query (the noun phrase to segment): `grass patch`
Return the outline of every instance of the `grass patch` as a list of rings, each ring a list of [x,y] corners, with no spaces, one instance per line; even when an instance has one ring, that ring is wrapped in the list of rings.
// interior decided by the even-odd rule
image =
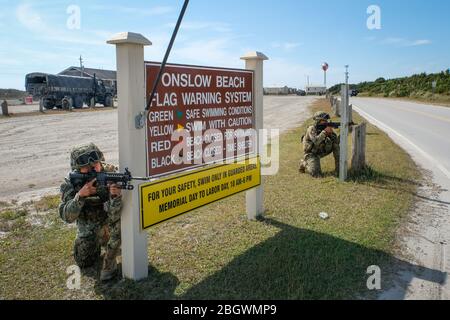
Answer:
[[[0,201],[0,208],[2,208],[10,206],[10,204],[9,203],[4,201]]]
[[[54,196],[46,196],[42,198],[38,201],[33,202],[34,208],[39,212],[45,212],[51,210],[57,209],[60,203],[60,198],[59,194]]]
[[[1,212],[0,213],[0,220],[15,220],[21,217],[27,216],[28,212],[26,209],[9,209]]]
[[[12,220],[0,220],[0,232],[17,232],[18,230],[22,230],[26,229],[30,227],[30,225],[24,217],[19,217],[19,218]]]
[[[22,209],[7,209],[0,212],[0,232],[9,232],[17,230],[29,226],[25,218],[29,213],[27,209],[20,208]]]
[[[82,280],[82,290],[76,291],[66,289],[66,268],[74,263],[71,250],[76,230],[66,227],[58,218],[56,210],[50,210],[54,223],[49,227],[16,232],[0,241],[0,298],[11,299],[249,299],[346,299],[366,296],[367,267],[373,265],[385,266],[394,260],[391,254],[396,228],[411,206],[420,176],[411,158],[375,127],[368,125],[367,158],[369,167],[365,173],[354,177],[347,183],[339,183],[333,175],[334,163],[332,156],[322,161],[325,178],[316,179],[298,173],[298,162],[303,155],[299,141],[307,126],[302,127],[281,135],[280,170],[277,176],[265,177],[265,196],[266,220],[252,223],[246,219],[244,194],[210,205],[153,228],[149,232],[149,279],[138,283],[122,280],[108,284],[98,283],[99,267],[85,271]],[[329,110],[325,101],[321,100],[313,106],[314,111],[320,109]],[[319,213],[325,211],[331,216],[327,221],[319,219]],[[354,122],[363,121],[355,113]]]

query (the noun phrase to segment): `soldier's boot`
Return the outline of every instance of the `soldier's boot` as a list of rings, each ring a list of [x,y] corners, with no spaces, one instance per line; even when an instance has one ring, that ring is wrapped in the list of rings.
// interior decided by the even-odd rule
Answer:
[[[319,156],[311,155],[307,157],[305,162],[306,164],[306,173],[310,174],[312,177],[317,178],[321,177],[322,175],[321,165]]]
[[[116,260],[119,249],[114,250],[108,249],[106,253],[104,258],[103,265],[100,276],[100,280],[103,282],[106,282],[111,280],[116,277],[117,273],[117,269],[118,269]]]
[[[300,162],[299,169],[299,173],[303,174],[306,173],[306,164],[304,160],[301,160]]]
[[[340,171],[340,150],[339,145],[338,145],[334,147],[333,156],[334,154],[335,164],[335,174],[338,178],[339,177]]]

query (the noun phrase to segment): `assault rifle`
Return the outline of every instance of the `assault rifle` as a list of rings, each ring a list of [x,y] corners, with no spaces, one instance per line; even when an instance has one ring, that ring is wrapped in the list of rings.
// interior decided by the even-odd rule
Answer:
[[[328,124],[324,124],[318,125],[317,124],[316,129],[319,133],[323,131],[328,127],[330,127],[334,129],[339,129],[342,125],[341,123],[331,122],[326,123]],[[356,125],[354,122],[352,122],[348,124],[351,126]]]
[[[134,190],[134,186],[130,184],[131,181],[136,180],[143,181],[147,181],[147,178],[143,178],[133,177],[130,171],[126,167],[124,175],[120,173],[102,172],[92,172],[84,174],[76,172],[70,173],[69,178],[73,185],[83,185],[95,179],[98,186],[106,187],[110,183],[117,184],[121,189],[130,191]]]

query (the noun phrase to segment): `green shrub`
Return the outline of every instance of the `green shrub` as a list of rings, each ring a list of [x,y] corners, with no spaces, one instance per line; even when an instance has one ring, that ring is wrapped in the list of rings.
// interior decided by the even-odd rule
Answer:
[[[386,79],[381,77],[372,82],[363,82],[356,85],[351,85],[351,89],[357,89],[362,94],[366,94],[369,96],[375,96],[377,95],[387,97],[411,97],[409,96],[419,97],[424,96],[428,93],[433,94],[432,82],[437,80],[437,87],[435,93],[442,95],[450,95],[450,71],[447,70],[442,72],[434,74],[428,74],[424,73],[413,75],[408,77],[393,79]],[[330,88],[330,91],[336,94],[340,92],[340,84]]]

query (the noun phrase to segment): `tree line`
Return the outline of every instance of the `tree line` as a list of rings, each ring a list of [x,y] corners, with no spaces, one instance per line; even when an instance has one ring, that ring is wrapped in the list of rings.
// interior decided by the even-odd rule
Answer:
[[[0,89],[0,99],[13,100],[18,99],[22,99],[26,96],[26,92],[20,90],[12,89]]]
[[[430,97],[434,94],[450,96],[450,69],[439,73],[426,74],[426,73],[417,74],[407,77],[391,79],[379,78],[372,82],[362,82],[358,84],[351,84],[349,89],[356,89],[361,94],[369,96],[396,97],[411,97],[426,98]],[[330,88],[329,91],[333,94],[340,94],[341,83]],[[433,89],[433,83],[437,86]]]

